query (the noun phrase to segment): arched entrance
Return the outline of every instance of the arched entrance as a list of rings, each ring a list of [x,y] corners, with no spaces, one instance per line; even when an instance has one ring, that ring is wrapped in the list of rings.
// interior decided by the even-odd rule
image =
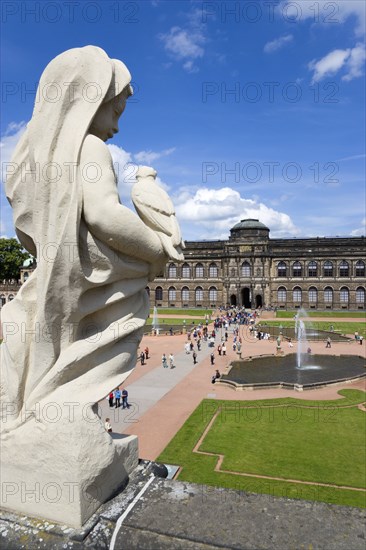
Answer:
[[[250,289],[246,287],[241,290],[241,297],[242,305],[246,308],[251,308]]]
[[[237,305],[237,299],[235,294],[232,294],[230,297],[230,305],[236,307]]]
[[[256,304],[256,308],[262,307],[263,303],[262,302],[262,296],[258,294],[258,296],[257,294],[255,298]]]

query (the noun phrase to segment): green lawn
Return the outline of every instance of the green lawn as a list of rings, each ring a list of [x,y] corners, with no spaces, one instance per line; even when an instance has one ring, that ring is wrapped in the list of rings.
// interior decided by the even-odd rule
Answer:
[[[365,338],[366,336],[366,323],[362,322],[340,322],[336,321],[332,322],[324,321],[316,321],[314,318],[314,321],[310,322],[305,321],[306,328],[312,326],[313,328],[321,330],[330,331],[332,325],[333,329],[341,334],[346,334],[353,335],[356,331]],[[262,325],[273,326],[277,326],[282,325],[282,327],[287,328],[287,327],[294,328],[295,324],[295,320],[289,321],[286,320],[282,321],[269,321],[263,320],[259,323]]]
[[[326,310],[328,311],[306,311],[307,316],[312,317],[324,317],[345,318],[362,318],[366,320],[366,311],[332,311]],[[277,318],[293,318],[299,310],[283,311],[277,310],[276,315]]]
[[[200,308],[192,309],[185,308],[179,309],[181,308],[157,308],[158,319],[164,315],[183,315],[188,316],[197,317],[205,316],[206,314],[211,315],[213,310],[211,309]],[[150,316],[153,317],[153,309],[150,309]]]
[[[158,317],[158,324],[159,326],[164,325],[168,328],[172,325],[183,325],[183,319],[181,318],[170,318]],[[193,320],[196,327],[199,323],[205,324],[205,319],[200,318],[196,318],[192,319],[187,317],[186,322],[186,326],[188,327],[193,325]],[[147,325],[151,325],[153,320],[151,316],[150,318],[147,319],[146,323]]]
[[[365,422],[366,414],[354,405],[365,401],[366,393],[358,390],[340,390],[343,400],[333,401],[303,401],[290,398],[255,401],[229,401],[203,400],[157,460],[162,462],[180,465],[182,469],[179,480],[260,493],[362,507],[366,506],[365,492],[328,486],[324,487],[270,479],[265,479],[214,471],[217,460],[217,456],[201,455],[192,451],[214,414],[220,409],[218,416],[198,450],[225,455],[221,469],[244,474],[260,475],[361,488],[365,488],[366,436]]]

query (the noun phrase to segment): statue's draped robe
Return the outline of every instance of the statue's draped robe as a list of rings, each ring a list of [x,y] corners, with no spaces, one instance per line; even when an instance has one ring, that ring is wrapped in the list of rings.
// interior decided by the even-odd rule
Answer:
[[[32,410],[36,403],[60,395],[60,387],[81,403],[95,403],[123,381],[135,363],[137,346],[149,309],[146,288],[149,266],[146,262],[126,256],[108,246],[108,234],[103,241],[95,238],[83,219],[83,195],[79,162],[81,149],[91,121],[106,95],[113,79],[113,63],[101,49],[90,46],[63,53],[62,62],[51,62],[42,75],[33,116],[13,156],[14,173],[6,180],[6,192],[13,209],[15,226],[20,243],[37,257],[37,268],[21,288],[16,298],[2,309],[4,341],[1,347],[1,397],[11,407],[13,424],[6,422],[7,431],[27,419],[20,411]],[[103,186],[103,175],[94,185]]]

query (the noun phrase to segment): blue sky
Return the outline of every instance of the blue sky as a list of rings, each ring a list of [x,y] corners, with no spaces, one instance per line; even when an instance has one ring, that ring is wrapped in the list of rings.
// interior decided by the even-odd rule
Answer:
[[[48,62],[64,50],[91,44],[101,47],[112,57],[122,59],[131,71],[135,91],[120,122],[120,132],[109,143],[118,174],[121,200],[128,205],[136,163],[152,165],[157,171],[161,182],[172,196],[185,240],[227,238],[231,227],[241,219],[248,217],[257,218],[270,227],[272,237],[351,235],[365,235],[365,4],[362,0],[314,1],[169,2],[154,0],[119,2],[100,2],[2,2],[2,103],[1,144],[3,171],[33,109],[36,84]],[[14,236],[10,207],[1,191],[1,236]]]

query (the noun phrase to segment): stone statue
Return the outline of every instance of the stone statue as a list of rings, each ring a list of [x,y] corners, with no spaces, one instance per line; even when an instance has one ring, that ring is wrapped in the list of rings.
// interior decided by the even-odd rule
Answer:
[[[146,187],[136,184],[135,203],[140,217],[120,203],[111,156],[105,142],[118,131],[118,121],[132,92],[130,72],[121,61],[112,59],[99,47],[88,46],[66,51],[51,61],[42,75],[32,118],[14,153],[6,184],[6,193],[13,210],[16,233],[23,246],[37,258],[37,268],[21,288],[15,299],[1,309],[4,341],[1,347],[1,409],[2,507],[79,527],[124,482],[138,460],[137,437],[110,436],[105,429],[96,404],[114,388],[122,384],[135,365],[138,346],[149,310],[149,301],[145,287],[164,266],[169,256],[179,261],[183,259],[180,233],[170,198],[154,181],[154,170],[143,167],[137,177],[152,179],[150,192],[145,200]],[[26,499],[21,492],[39,490],[38,499]]]

